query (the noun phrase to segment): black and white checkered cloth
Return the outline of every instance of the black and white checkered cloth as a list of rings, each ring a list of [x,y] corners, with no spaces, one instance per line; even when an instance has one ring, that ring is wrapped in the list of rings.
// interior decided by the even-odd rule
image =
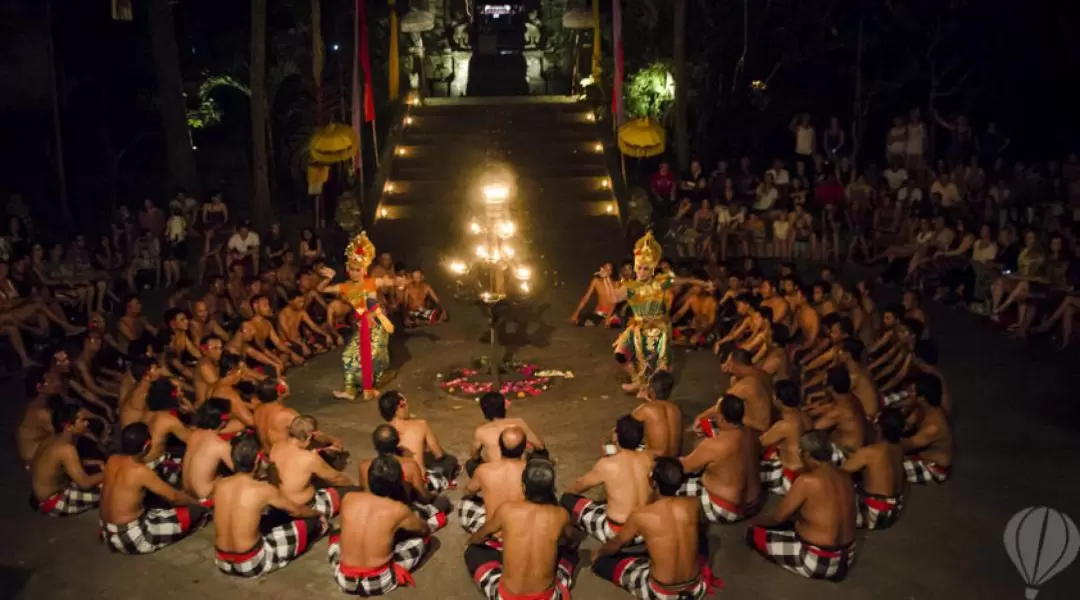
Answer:
[[[463,497],[458,509],[458,515],[464,530],[470,533],[474,533],[480,529],[486,523],[486,510],[482,498],[478,497]]]
[[[658,584],[651,576],[651,563],[648,556],[634,556],[621,559],[613,569],[612,582],[630,593],[633,597],[643,600],[700,600],[706,597],[709,590],[706,581],[699,576],[696,582],[686,584],[677,590],[669,590]],[[602,578],[609,579],[598,568],[593,571]]]
[[[896,523],[904,509],[904,499],[903,495],[892,497],[865,494],[859,491],[858,498],[858,510],[856,516],[856,527],[873,530],[887,529]]]
[[[607,504],[593,501],[583,497],[570,494],[564,494],[563,499],[564,506],[569,505],[568,498],[572,498],[574,503],[570,513],[572,522],[581,530],[603,543],[616,538],[622,529],[622,525],[611,521],[608,516]],[[628,544],[640,544],[645,542],[641,536],[637,536]]]
[[[246,552],[232,552],[216,551],[215,562],[219,570],[226,574],[242,577],[257,577],[283,567],[309,549],[314,542],[326,532],[327,527],[322,518],[312,517],[296,520],[284,525],[271,529],[254,548]]]
[[[435,494],[441,494],[455,487],[454,483],[442,471],[435,469],[426,469],[426,482],[428,490]]]
[[[737,507],[728,502],[709,493],[703,483],[701,474],[690,474],[686,479],[675,495],[679,496],[692,497],[696,496],[700,499],[704,516],[709,522],[721,524],[732,524],[755,515],[760,508],[761,501],[755,502],[753,506],[743,507]]]
[[[834,443],[831,443],[831,456],[830,461],[838,468],[843,466],[847,459],[848,453],[840,446]]]
[[[790,490],[794,480],[798,477],[798,473],[789,469],[784,468],[776,447],[770,447],[765,451],[759,464],[760,470],[760,480],[771,493],[778,495],[786,495]]]
[[[883,407],[888,407],[906,399],[910,395],[906,389],[883,395],[881,400]]]
[[[951,468],[946,468],[924,459],[918,456],[905,458],[903,462],[906,480],[911,483],[919,484],[923,484],[931,482],[939,483],[945,483],[949,478],[951,474]]]
[[[335,488],[321,488],[316,490],[314,495],[308,506],[328,519],[330,519],[337,515],[340,509],[342,496],[341,492]]]
[[[80,514],[96,508],[100,501],[100,486],[89,490],[84,490],[72,483],[39,503],[31,493],[30,504],[36,511],[48,516],[57,517],[70,516]]]
[[[179,488],[182,483],[182,457],[174,457],[166,452],[154,460],[147,464],[160,478],[174,488]]]
[[[471,575],[482,593],[487,600],[502,600],[510,596],[502,592],[501,581],[503,573],[503,567],[501,561],[501,553],[484,548],[473,546],[466,550],[466,563],[470,564],[470,552],[493,553],[493,559],[478,566]],[[573,583],[573,572],[576,565],[568,556],[560,556],[556,569],[553,585],[545,595],[541,594],[536,596],[534,600],[571,600],[570,589]]]
[[[209,510],[197,505],[147,510],[136,520],[122,525],[100,522],[100,536],[104,544],[113,552],[124,554],[147,554],[155,552],[184,538],[207,522]]]
[[[840,581],[845,577],[854,562],[855,554],[853,541],[849,546],[838,549],[828,549],[803,542],[793,529],[767,528],[760,526],[753,526],[747,529],[747,542],[764,557],[787,570],[807,578]]]
[[[427,524],[431,532],[435,532],[445,527],[448,521],[447,514],[433,504],[426,504],[414,501],[411,505],[411,510]]]
[[[340,534],[334,534],[329,539],[328,556],[336,581],[343,592],[364,597],[380,596],[388,593],[401,586],[412,587],[416,585],[410,573],[418,567],[430,547],[428,537],[411,537],[398,542],[393,549],[391,562],[384,566],[372,569],[362,569],[345,566],[340,563],[341,548],[340,543]]]
[[[697,497],[705,493],[705,488],[702,482],[700,473],[687,474],[684,481],[676,493],[677,496],[690,497]]]

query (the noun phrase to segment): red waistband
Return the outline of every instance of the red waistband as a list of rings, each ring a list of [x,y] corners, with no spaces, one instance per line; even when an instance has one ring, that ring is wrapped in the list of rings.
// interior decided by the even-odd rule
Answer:
[[[823,558],[839,558],[847,554],[851,549],[853,542],[841,547],[824,547],[813,544],[800,539],[804,547],[811,553]]]
[[[505,590],[501,580],[498,585],[498,597],[501,600],[551,600],[555,597],[557,589],[554,585],[546,590],[542,592],[534,594],[513,594]],[[565,599],[569,600],[568,594]]]
[[[725,510],[740,516],[745,515],[760,506],[764,498],[764,489],[757,499],[744,505],[739,506],[721,497],[717,496],[712,493],[707,491],[710,502],[719,507]]]
[[[380,567],[368,568],[353,567],[342,564],[338,564],[338,571],[345,577],[361,579],[372,578],[377,577],[390,570],[392,571],[397,584],[411,587],[415,586],[415,582],[410,572],[396,562],[392,561]]]
[[[264,549],[264,541],[260,539],[252,549],[248,551],[240,552],[225,551],[215,548],[216,556],[219,560],[234,564],[243,563],[259,555]]]
[[[64,496],[64,491],[61,490],[48,497],[44,500],[38,503],[38,507],[40,512],[47,514],[52,512],[60,502]]]
[[[951,466],[944,466],[926,459],[919,455],[915,455],[914,459],[922,463],[930,470],[943,475],[948,475],[951,471]]]
[[[899,504],[899,497],[894,497],[872,496],[867,495],[863,497],[863,502],[869,507],[875,510],[881,511],[885,511],[893,509]]]
[[[685,582],[677,584],[664,584],[655,580],[650,576],[648,580],[649,586],[656,592],[662,595],[666,595],[677,596],[679,593],[693,589],[701,583],[703,575],[699,573],[695,578]]]

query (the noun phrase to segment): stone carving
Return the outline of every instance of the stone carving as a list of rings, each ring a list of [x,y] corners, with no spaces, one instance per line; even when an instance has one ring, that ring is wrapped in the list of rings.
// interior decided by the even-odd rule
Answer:
[[[534,10],[529,13],[525,24],[524,39],[524,45],[525,49],[534,49],[538,47],[541,41],[541,22],[538,11]]]
[[[454,20],[453,31],[451,42],[453,50],[465,51],[471,49],[470,34],[470,22],[466,15],[459,13]]]

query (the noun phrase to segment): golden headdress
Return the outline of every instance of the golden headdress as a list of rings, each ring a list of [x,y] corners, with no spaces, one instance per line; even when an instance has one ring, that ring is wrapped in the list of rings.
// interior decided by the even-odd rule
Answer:
[[[346,268],[366,271],[375,258],[375,247],[368,237],[365,231],[361,231],[352,238],[346,249],[345,256]]]
[[[646,266],[654,270],[662,258],[662,247],[656,240],[651,231],[648,231],[645,235],[636,242],[634,248],[634,260],[635,268],[642,266]]]

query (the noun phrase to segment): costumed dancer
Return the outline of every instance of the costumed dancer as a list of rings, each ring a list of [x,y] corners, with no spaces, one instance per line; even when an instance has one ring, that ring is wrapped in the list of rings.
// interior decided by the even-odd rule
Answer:
[[[624,331],[613,344],[616,361],[624,366],[631,378],[629,383],[623,384],[622,389],[631,394],[642,389],[654,372],[671,370],[671,355],[672,324],[665,305],[665,293],[675,285],[699,285],[712,292],[713,283],[693,278],[680,278],[669,272],[656,273],[656,268],[662,257],[662,248],[650,231],[636,242],[634,249],[635,280],[624,282],[614,293],[616,304],[626,300],[633,315]]]
[[[353,337],[346,345],[342,356],[344,380],[344,389],[332,392],[335,397],[354,401],[361,392],[365,400],[377,399],[379,395],[376,385],[389,367],[389,337],[394,331],[394,326],[384,312],[378,300],[378,287],[391,284],[391,278],[372,278],[367,275],[369,267],[375,257],[375,248],[365,232],[361,231],[348,244],[345,254],[346,274],[350,280],[336,284],[329,283],[336,273],[331,269],[325,268],[319,272],[324,279],[317,289],[321,293],[335,295],[352,306],[356,316],[357,324]]]

